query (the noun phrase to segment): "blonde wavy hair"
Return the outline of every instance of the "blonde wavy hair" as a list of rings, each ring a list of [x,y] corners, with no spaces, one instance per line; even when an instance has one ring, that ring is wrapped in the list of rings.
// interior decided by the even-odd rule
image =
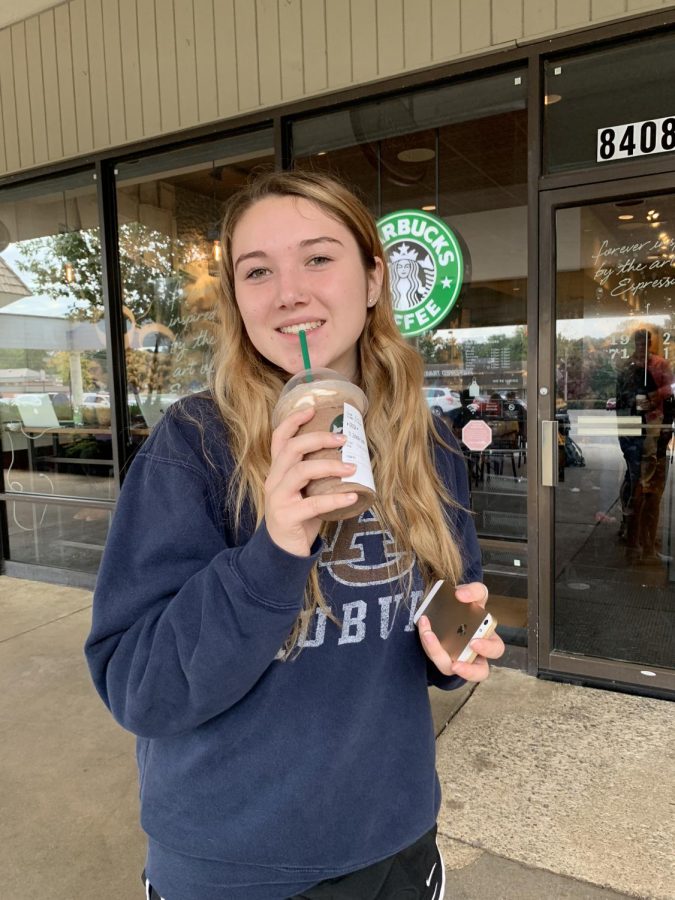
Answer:
[[[415,556],[425,583],[438,577],[458,582],[462,575],[461,557],[442,504],[457,505],[437,475],[432,456],[433,442],[448,446],[438,432],[422,393],[424,370],[421,355],[404,341],[394,321],[386,263],[382,288],[376,304],[368,309],[365,327],[358,342],[360,385],[368,397],[366,427],[377,493],[375,512],[394,538],[399,561]],[[228,430],[235,467],[227,501],[235,529],[239,528],[245,502],[250,502],[258,525],[264,515],[264,484],[271,462],[271,413],[288,374],[258,354],[245,331],[235,297],[232,251],[232,238],[238,222],[250,207],[269,196],[288,196],[306,199],[349,229],[358,244],[365,270],[374,270],[376,257],[385,258],[374,220],[364,204],[342,183],[324,174],[298,171],[260,174],[229,200],[221,228],[220,342],[212,364],[211,390]],[[284,647],[287,657],[298,644],[318,606],[336,622],[321,592],[316,565],[308,581],[303,609]],[[413,578],[410,571],[407,594]]]

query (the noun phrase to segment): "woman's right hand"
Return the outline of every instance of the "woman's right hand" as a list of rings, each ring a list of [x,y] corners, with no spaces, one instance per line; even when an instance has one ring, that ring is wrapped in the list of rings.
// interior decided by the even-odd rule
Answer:
[[[322,431],[309,432],[298,434],[300,427],[310,421],[314,415],[314,409],[310,407],[287,417],[273,432],[271,448],[271,467],[265,483],[265,517],[267,530],[274,543],[288,552],[300,556],[309,556],[321,525],[320,515],[354,504],[357,495],[333,493],[304,498],[301,490],[313,479],[335,476],[340,478],[354,474],[356,465],[342,463],[341,459],[304,459],[304,455],[318,450],[343,446],[346,440],[343,435]]]

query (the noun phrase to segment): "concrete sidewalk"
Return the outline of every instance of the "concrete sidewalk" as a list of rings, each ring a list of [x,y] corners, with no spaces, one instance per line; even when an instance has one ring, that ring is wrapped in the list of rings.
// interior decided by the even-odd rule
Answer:
[[[445,796],[438,827],[448,872],[446,900],[572,900],[633,896],[661,900],[675,900],[675,756],[672,737],[675,729],[675,704],[541,681],[515,671],[495,668],[487,684],[447,694],[431,691],[438,737],[438,766]],[[81,650],[89,627],[91,595],[88,591],[0,577],[0,720],[2,727],[0,878],[2,900],[78,900],[85,897],[139,898],[145,841],[137,823],[137,792],[133,738],[115,725],[90,685]]]

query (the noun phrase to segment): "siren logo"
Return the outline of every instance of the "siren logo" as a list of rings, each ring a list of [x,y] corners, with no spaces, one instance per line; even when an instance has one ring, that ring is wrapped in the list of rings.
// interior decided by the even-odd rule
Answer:
[[[418,210],[406,210],[388,214],[377,223],[389,267],[395,320],[404,336],[414,336],[425,332],[437,325],[452,309],[461,291],[463,272],[463,259],[457,239],[445,223],[437,217]]]

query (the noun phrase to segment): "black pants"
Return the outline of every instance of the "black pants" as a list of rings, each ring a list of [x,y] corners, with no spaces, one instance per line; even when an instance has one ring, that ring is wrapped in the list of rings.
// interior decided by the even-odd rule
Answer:
[[[300,895],[296,895],[288,900],[443,900],[445,885],[445,875],[443,863],[436,841],[436,826],[415,843],[397,854],[373,865],[349,874],[320,882]],[[143,872],[143,883],[146,888],[146,900],[163,900],[147,881]]]

